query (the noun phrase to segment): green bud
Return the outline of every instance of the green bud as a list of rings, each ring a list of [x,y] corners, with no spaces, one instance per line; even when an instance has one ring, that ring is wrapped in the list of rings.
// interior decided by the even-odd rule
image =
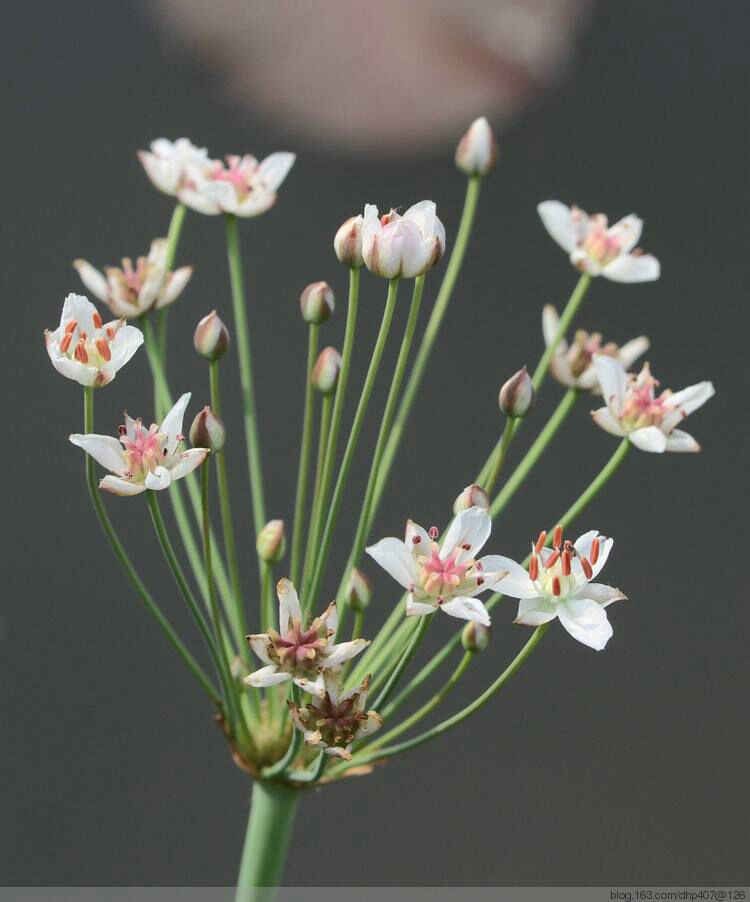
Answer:
[[[501,387],[499,394],[499,407],[509,418],[521,418],[525,416],[535,401],[535,391],[530,377],[525,366],[517,372]]]
[[[223,422],[213,412],[210,407],[206,406],[196,415],[190,429],[189,436],[192,446],[198,448],[205,448],[213,452],[220,451],[224,446],[226,439],[226,432]]]
[[[284,556],[286,549],[286,543],[283,519],[276,519],[268,522],[260,531],[257,538],[256,545],[257,551],[259,556],[264,562],[273,564],[278,562]]]
[[[225,325],[214,310],[199,321],[194,334],[194,347],[199,355],[210,361],[216,361],[224,355],[229,345],[230,340],[228,331]]]
[[[335,310],[334,294],[328,283],[321,281],[309,284],[303,291],[300,297],[300,307],[303,318],[306,322],[318,325],[328,320]]]
[[[370,579],[358,568],[354,567],[350,572],[346,589],[345,598],[349,606],[355,611],[362,611],[369,605],[372,593],[372,585]]]
[[[478,653],[483,651],[489,646],[490,632],[488,627],[474,621],[469,621],[463,629],[461,639],[463,647],[467,652],[474,653]]]
[[[324,395],[334,394],[337,386],[342,360],[338,351],[332,347],[326,347],[320,354],[313,368],[311,375],[311,381],[314,387]]]

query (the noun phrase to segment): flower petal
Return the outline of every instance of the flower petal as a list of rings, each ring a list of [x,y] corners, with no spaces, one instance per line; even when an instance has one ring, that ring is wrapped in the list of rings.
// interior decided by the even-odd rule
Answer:
[[[98,270],[85,260],[78,259],[72,262],[86,288],[96,297],[100,300],[106,302],[109,294],[107,281],[104,275]]]
[[[277,595],[279,603],[279,629],[282,634],[286,633],[290,627],[290,621],[296,620],[301,623],[302,619],[302,612],[297,592],[295,587],[291,581],[287,579],[281,579],[277,584]]]
[[[596,562],[592,564],[592,579],[594,579],[604,567],[613,548],[614,540],[600,535],[596,530],[591,530],[579,537],[574,544],[577,554],[591,560],[592,555],[591,550],[594,538],[599,538],[599,548]],[[576,561],[574,557],[574,563],[580,568],[580,561]]]
[[[360,639],[339,643],[331,646],[324,659],[323,665],[325,669],[336,667],[359,654],[362,651],[370,644],[370,640]]]
[[[424,616],[432,614],[437,610],[437,606],[434,604],[429,604],[415,601],[413,595],[410,593],[406,601],[405,610],[406,616]]]
[[[628,376],[620,361],[608,356],[596,354],[593,358],[593,363],[596,369],[597,376],[605,402],[615,418],[620,419],[628,384]]]
[[[289,673],[279,671],[275,665],[269,665],[258,670],[250,674],[243,679],[244,683],[255,688],[261,688],[268,687],[288,681],[291,677]]]
[[[621,219],[610,227],[608,231],[611,236],[616,238],[622,254],[628,254],[637,245],[642,233],[643,225],[643,220],[634,214],[629,214]]]
[[[605,607],[614,602],[620,600],[626,600],[626,596],[618,589],[604,584],[594,583],[588,583],[581,591],[585,597],[595,601],[603,607]]]
[[[254,653],[265,663],[270,665],[272,663],[267,651],[269,639],[268,634],[254,634],[247,637],[248,644]]]
[[[294,153],[286,152],[275,152],[266,157],[260,164],[257,171],[256,176],[260,178],[265,186],[272,191],[276,191],[281,185],[287,176],[295,161],[296,157]]]
[[[616,282],[631,283],[657,280],[660,276],[660,265],[658,260],[650,254],[621,254],[603,268],[602,275],[606,278]]]
[[[560,319],[556,309],[553,305],[549,304],[544,306],[542,316],[542,327],[545,346],[549,347],[553,342],[559,327]],[[558,349],[564,351],[568,348],[563,337],[558,345]]]
[[[616,419],[607,407],[603,407],[591,412],[591,416],[595,423],[607,432],[618,437],[623,437],[625,433],[618,419]]]
[[[489,627],[491,624],[489,613],[482,602],[475,598],[465,597],[459,596],[441,604],[440,609],[451,616],[461,619],[477,622],[484,626]]]
[[[506,575],[501,578],[493,584],[489,584],[487,588],[515,598],[531,598],[536,597],[538,593],[525,568],[517,562],[507,557],[499,555],[490,555],[481,559],[484,570],[492,572],[500,572],[505,571]]]
[[[99,488],[119,496],[131,496],[146,492],[146,485],[122,478],[117,476],[108,475],[100,479]]]
[[[627,342],[619,348],[617,355],[624,368],[629,369],[637,359],[647,351],[650,345],[649,339],[645,336],[640,336]]]
[[[182,433],[184,414],[192,394],[188,392],[183,394],[174,405],[164,418],[159,428],[159,432],[164,434],[168,437],[165,447],[167,451],[168,455],[172,455],[177,447],[179,437]]]
[[[700,451],[700,444],[689,434],[681,430],[675,429],[667,436],[667,441],[666,450],[670,452],[687,453],[695,453]]]
[[[176,463],[171,463],[169,468],[171,475],[173,481],[184,477],[197,468],[205,459],[208,453],[207,449],[197,448],[191,448],[181,453],[176,459]]]
[[[571,253],[576,246],[577,238],[577,232],[570,208],[558,201],[550,200],[538,204],[537,211],[546,229],[550,235],[567,253]]]
[[[106,469],[118,475],[123,475],[128,469],[123,456],[123,449],[121,444],[115,437],[93,434],[82,435],[78,434],[71,434],[69,439],[73,444],[81,448],[102,466]]]
[[[374,545],[366,548],[366,552],[404,588],[409,589],[419,581],[419,569],[411,553],[402,541],[394,537],[388,537],[381,540]]]
[[[520,601],[516,618],[514,623],[535,627],[541,625],[550,621],[557,616],[557,607],[548,599],[540,596],[524,598]]]
[[[171,485],[172,477],[170,470],[162,466],[157,466],[154,470],[149,472],[146,476],[145,483],[146,488],[156,491],[165,490]]]
[[[478,507],[473,507],[459,512],[452,522],[441,546],[440,555],[442,559],[449,557],[455,549],[459,549],[458,559],[475,557],[477,552],[483,547],[490,535],[492,522],[489,514],[485,509]]]
[[[603,649],[613,634],[612,627],[608,620],[606,612],[602,606],[592,599],[581,598],[570,599],[557,605],[557,611],[559,620],[568,633],[579,642],[598,651]]]
[[[666,450],[667,444],[667,440],[663,431],[655,426],[651,426],[634,430],[628,434],[630,441],[641,450],[656,453],[662,453]]]
[[[193,272],[193,268],[189,266],[179,268],[172,273],[161,293],[156,305],[158,309],[172,303],[182,292],[191,278]]]
[[[678,409],[684,418],[699,408],[715,395],[715,390],[713,384],[709,381],[704,381],[690,386],[673,394],[668,400],[669,408]]]

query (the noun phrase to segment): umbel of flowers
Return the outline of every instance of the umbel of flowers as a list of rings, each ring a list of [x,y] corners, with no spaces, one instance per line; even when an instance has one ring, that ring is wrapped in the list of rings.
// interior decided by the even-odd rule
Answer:
[[[509,374],[499,390],[499,409],[474,412],[497,420],[497,436],[474,480],[460,491],[462,471],[429,491],[444,495],[445,523],[424,528],[408,518],[403,537],[373,537],[373,525],[404,436],[420,437],[407,428],[462,270],[482,185],[499,157],[491,128],[484,117],[472,124],[456,148],[456,166],[466,177],[466,201],[452,246],[432,199],[382,213],[370,202],[332,231],[334,254],[325,262],[327,279],[307,283],[299,302],[307,353],[279,347],[279,359],[298,374],[304,413],[297,427],[284,418],[285,443],[278,442],[278,423],[259,424],[256,398],[268,381],[256,378],[247,317],[262,300],[246,295],[238,218],[260,216],[274,205],[295,161],[291,153],[273,153],[261,162],[247,154],[214,159],[186,138],[157,140],[138,156],[152,184],[175,202],[166,237],[152,242],[149,255],[100,271],[80,258],[74,263],[85,287],[117,317],[107,323],[91,301],[73,293],[66,298],[58,327],[44,335],[53,368],[84,388],[84,423],[69,439],[85,452],[85,476],[95,513],[133,591],[207,699],[238,767],[254,780],[250,819],[237,882],[241,890],[280,883],[295,811],[304,790],[370,771],[378,764],[400,767],[398,757],[456,728],[492,700],[528,658],[554,620],[581,645],[601,652],[614,634],[607,608],[626,595],[597,579],[613,551],[614,514],[601,513],[604,535],[585,522],[586,507],[621,466],[631,445],[650,452],[699,450],[695,439],[679,427],[714,393],[707,381],[675,392],[660,389],[647,363],[636,375],[628,370],[650,345],[644,335],[620,345],[575,323],[595,276],[631,284],[659,279],[659,260],[637,249],[643,222],[632,213],[610,226],[606,217],[550,200],[538,205],[541,221],[581,275],[561,313],[549,304],[543,311],[543,332],[535,366]],[[501,539],[491,532],[582,397],[596,397],[593,422],[620,441],[598,471],[540,533],[522,563],[515,556],[527,538],[505,528]],[[203,643],[200,652],[192,652],[134,563],[117,526],[119,504],[143,504],[173,581]],[[224,221],[231,290],[228,299],[214,293],[215,311],[190,306],[190,265],[175,265],[188,210]],[[117,413],[102,395],[102,432],[95,431],[94,400],[143,344],[154,388],[151,398],[133,397],[133,409],[153,414],[145,420]],[[195,325],[192,392],[174,395],[167,364],[168,315],[188,316]],[[263,468],[263,451],[278,455],[297,448],[295,506],[284,518]],[[450,712],[451,691],[480,652],[497,658],[497,677],[468,706]],[[360,282],[370,274],[386,281],[380,326],[374,335],[364,334],[358,321]],[[238,356],[242,408],[224,407],[222,363],[230,353]],[[564,391],[550,418],[542,423],[535,402],[550,372]],[[536,434],[526,454],[514,460],[514,438],[523,419]],[[230,484],[226,455],[245,457],[248,484]],[[369,347],[369,362],[361,384],[352,375],[354,346]],[[435,620],[444,642],[439,652],[424,656],[422,639]],[[494,610],[503,594],[519,600],[515,619]],[[394,335],[399,293],[409,293],[400,338]],[[337,574],[330,564],[333,547],[345,551],[345,566]],[[498,650],[514,640],[523,644],[508,664]],[[366,463],[361,486],[350,479],[355,458]],[[428,317],[420,309],[427,288],[437,294]],[[594,440],[592,420],[582,416],[576,428]],[[193,396],[198,402],[186,437],[183,423]],[[352,523],[341,517],[344,497],[357,513]],[[381,362],[391,346],[399,347],[387,372]],[[415,691],[431,685],[426,702],[414,703]],[[412,516],[420,499],[403,497]],[[489,350],[494,339],[490,323],[483,337]],[[580,538],[564,537],[575,520]],[[215,225],[191,216],[192,228]],[[383,385],[385,401],[378,404],[375,385]],[[342,312],[333,293],[348,297]],[[490,636],[502,632],[508,640],[495,644]]]

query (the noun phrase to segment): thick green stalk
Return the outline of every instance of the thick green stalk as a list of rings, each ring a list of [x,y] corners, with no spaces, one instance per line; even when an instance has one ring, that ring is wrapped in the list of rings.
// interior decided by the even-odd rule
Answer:
[[[117,559],[138,596],[161,630],[198,682],[211,701],[220,704],[219,695],[208,677],[177,635],[174,629],[142,582],[107,515],[98,487],[93,457],[86,455],[86,480],[91,500],[96,514],[103,531]],[[94,410],[93,389],[87,386],[84,390],[84,432],[89,434],[94,432]]]
[[[237,887],[236,902],[272,902],[272,895],[267,892],[254,892],[255,887],[275,887],[280,885],[293,827],[300,793],[278,782],[255,781],[253,788],[249,821],[241,861]]]
[[[310,378],[316,361],[318,347],[319,325],[311,323],[309,328],[303,423],[299,460],[293,525],[292,546],[290,560],[290,577],[293,584],[299,585],[302,542],[309,472],[309,460],[312,441],[314,406],[314,387]]]
[[[363,425],[392,322],[398,291],[398,279],[390,279],[387,297],[380,328],[366,376],[339,471],[319,549],[307,602],[308,606],[314,608],[322,579],[349,473]],[[336,400],[338,404],[338,391]]]
[[[256,535],[262,529],[266,521],[260,446],[257,423],[257,415],[249,328],[237,220],[233,214],[225,214],[227,251],[236,335],[235,340],[238,353],[244,412],[244,420],[249,474],[252,496],[253,515]]]

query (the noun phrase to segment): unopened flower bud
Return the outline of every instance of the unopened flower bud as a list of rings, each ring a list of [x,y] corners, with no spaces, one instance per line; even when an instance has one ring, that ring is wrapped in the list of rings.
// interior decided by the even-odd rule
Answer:
[[[319,355],[311,374],[311,381],[313,386],[324,395],[330,395],[336,390],[342,362],[341,355],[334,347],[326,347]]]
[[[257,537],[256,548],[259,556],[264,562],[273,564],[278,562],[285,555],[286,545],[284,523],[282,519],[276,519],[268,522],[260,531]]]
[[[491,127],[485,117],[480,117],[473,122],[458,144],[455,155],[455,161],[458,168],[468,175],[486,175],[495,167],[498,151],[496,142]]]
[[[471,484],[464,489],[455,500],[453,507],[453,511],[457,516],[462,510],[467,510],[473,507],[479,507],[485,510],[489,510],[490,502],[489,497],[483,488],[476,484]]]
[[[194,346],[198,354],[210,361],[216,361],[224,355],[229,345],[230,340],[228,331],[225,325],[214,310],[199,321],[194,334]]]
[[[309,323],[318,325],[328,320],[334,312],[335,306],[333,291],[325,281],[310,283],[303,291],[300,297],[300,305],[303,318]]]
[[[478,653],[483,651],[488,647],[490,638],[490,629],[487,627],[475,621],[469,621],[463,629],[461,639],[463,647],[467,652],[474,653]]]
[[[509,418],[521,418],[525,416],[535,401],[535,391],[530,377],[525,366],[508,380],[501,388],[499,394],[499,407]]]
[[[358,568],[354,567],[350,572],[345,595],[346,600],[349,606],[355,611],[362,611],[367,607],[370,601],[372,593],[372,585],[370,579]]]
[[[353,269],[361,268],[364,264],[362,252],[362,231],[363,219],[362,215],[357,215],[346,220],[336,233],[333,244],[337,257],[341,263]]]
[[[218,452],[223,448],[226,440],[226,432],[223,421],[206,405],[196,416],[191,426],[189,434],[191,445],[196,448],[205,448],[213,452]]]

